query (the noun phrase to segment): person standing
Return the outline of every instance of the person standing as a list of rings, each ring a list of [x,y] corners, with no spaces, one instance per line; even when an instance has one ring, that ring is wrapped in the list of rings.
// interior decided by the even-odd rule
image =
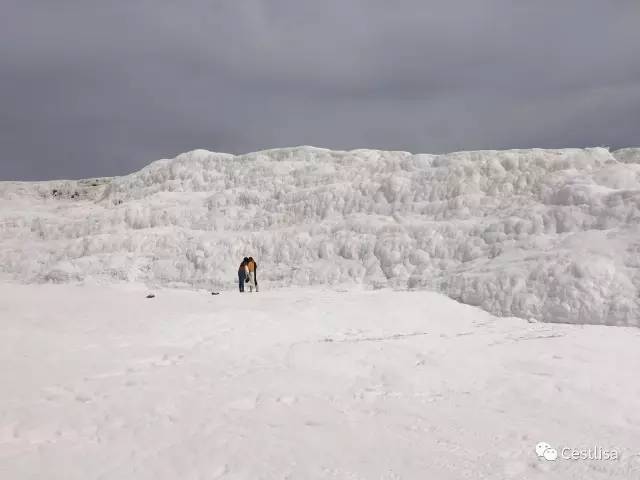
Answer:
[[[244,292],[245,282],[247,281],[249,272],[248,269],[247,264],[249,260],[246,256],[240,265],[238,270],[239,290],[240,292]]]
[[[252,292],[254,287],[257,293],[258,292],[257,273],[257,264],[252,256],[248,258],[247,266],[249,274],[248,280],[249,282],[249,291]]]

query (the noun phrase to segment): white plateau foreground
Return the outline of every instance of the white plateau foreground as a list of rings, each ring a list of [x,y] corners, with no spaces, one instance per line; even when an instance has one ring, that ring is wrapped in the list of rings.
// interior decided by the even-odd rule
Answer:
[[[146,288],[136,285],[24,285],[0,283],[0,478],[9,480],[344,479],[579,479],[640,479],[640,403],[640,331],[634,328],[536,323],[514,318],[499,318],[436,293],[289,288],[242,295],[230,291],[213,297],[205,291],[158,289],[154,299],[146,299]],[[537,456],[534,448],[541,440],[556,448],[616,450],[619,460],[546,460]]]
[[[30,183],[0,182],[0,276],[24,283],[65,282],[96,278],[170,286],[175,285],[220,289],[232,288],[240,258],[253,254],[260,266],[258,277],[266,287],[353,283],[378,288],[434,290],[498,315],[557,322],[639,326],[640,317],[640,149],[612,151],[602,148],[587,149],[486,151],[433,155],[363,150],[343,152],[301,147],[266,151],[239,156],[196,151],[153,163],[132,175],[116,178]]]

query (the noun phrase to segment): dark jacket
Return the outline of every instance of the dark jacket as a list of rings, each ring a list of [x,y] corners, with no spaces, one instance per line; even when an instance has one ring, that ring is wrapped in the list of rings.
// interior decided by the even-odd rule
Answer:
[[[242,262],[239,267],[238,272],[239,275],[242,276],[246,276],[247,274],[247,266],[245,262]]]

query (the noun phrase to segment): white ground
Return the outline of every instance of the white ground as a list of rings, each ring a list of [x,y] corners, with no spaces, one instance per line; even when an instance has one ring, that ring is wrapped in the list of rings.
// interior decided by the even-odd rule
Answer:
[[[10,480],[37,479],[320,479],[561,479],[640,478],[630,454],[640,453],[640,331],[633,328],[532,323],[512,318],[498,318],[435,293],[314,289],[284,289],[241,295],[232,291],[214,297],[203,291],[157,289],[155,299],[146,299],[146,288],[135,285],[17,285],[0,283],[0,478]],[[535,456],[534,445],[543,440],[555,446],[616,448],[624,458],[617,461],[546,461]]]

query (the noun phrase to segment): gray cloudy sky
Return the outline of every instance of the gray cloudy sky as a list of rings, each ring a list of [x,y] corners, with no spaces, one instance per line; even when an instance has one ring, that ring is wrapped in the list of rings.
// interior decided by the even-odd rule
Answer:
[[[313,0],[181,0],[0,0],[0,179],[78,178],[129,173],[156,159],[196,148],[239,153],[265,148],[305,144],[344,149],[363,147],[429,152],[490,148],[640,145],[640,0]]]

